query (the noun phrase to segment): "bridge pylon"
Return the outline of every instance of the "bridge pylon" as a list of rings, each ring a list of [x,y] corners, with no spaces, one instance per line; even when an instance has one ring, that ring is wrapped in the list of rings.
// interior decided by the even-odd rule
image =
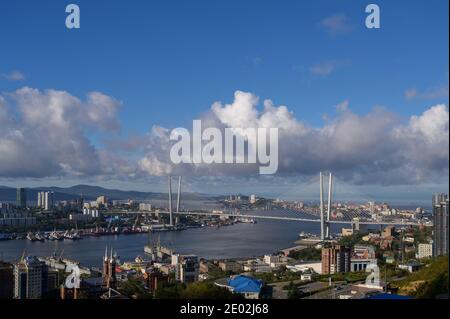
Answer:
[[[332,184],[333,176],[331,172],[329,175],[328,196],[327,209],[326,216],[325,214],[324,191],[323,187],[323,183],[324,177],[322,172],[320,172],[319,180],[320,184],[320,212],[321,234],[321,240],[329,239],[331,234],[330,233],[331,206],[332,202]]]

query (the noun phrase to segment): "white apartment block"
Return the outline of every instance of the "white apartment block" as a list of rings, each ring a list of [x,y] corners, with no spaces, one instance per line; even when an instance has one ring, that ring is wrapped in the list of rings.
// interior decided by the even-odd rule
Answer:
[[[417,258],[419,259],[432,257],[433,251],[433,245],[431,244],[420,244],[418,245]]]

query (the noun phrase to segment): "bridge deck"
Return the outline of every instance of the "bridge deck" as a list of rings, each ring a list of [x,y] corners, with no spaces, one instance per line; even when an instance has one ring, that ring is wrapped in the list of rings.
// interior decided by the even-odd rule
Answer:
[[[293,217],[275,216],[250,215],[246,214],[235,214],[212,212],[173,212],[172,215],[186,215],[209,216],[239,217],[259,219],[276,220],[294,221],[301,222],[310,222],[321,223],[320,219],[304,218]],[[385,222],[363,221],[357,222],[362,225],[388,225],[411,226],[419,226],[419,223],[409,222]],[[135,212],[119,211],[117,212],[111,212],[107,214],[156,214],[154,213],[163,214],[171,214],[165,211],[161,212]],[[327,223],[334,224],[350,224],[357,223],[354,221],[345,221],[331,220]]]

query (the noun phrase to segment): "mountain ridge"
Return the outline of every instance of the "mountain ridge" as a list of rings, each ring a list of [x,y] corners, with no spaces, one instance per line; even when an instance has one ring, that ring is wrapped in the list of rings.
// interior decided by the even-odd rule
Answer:
[[[54,186],[46,187],[37,187],[27,188],[27,201],[33,201],[37,200],[37,193],[43,191],[51,191],[55,193],[55,200],[57,201],[75,199],[81,196],[86,200],[93,200],[100,196],[104,195],[111,200],[141,200],[166,199],[168,195],[167,193],[153,192],[146,192],[129,190],[111,189],[98,186],[82,184],[80,184],[67,187],[58,187]],[[0,202],[5,201],[12,202],[16,200],[16,188],[0,185]],[[210,195],[195,193],[182,193],[182,197],[185,199],[194,199],[207,198],[211,197]]]

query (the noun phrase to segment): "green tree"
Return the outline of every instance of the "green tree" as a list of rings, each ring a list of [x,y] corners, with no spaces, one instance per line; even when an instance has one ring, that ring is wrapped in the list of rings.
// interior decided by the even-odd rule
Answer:
[[[430,281],[424,283],[418,287],[413,295],[417,298],[422,299],[431,299],[435,297],[440,294],[448,293],[449,289],[448,285],[449,281],[448,274],[442,273],[437,276],[437,277]]]
[[[119,291],[126,296],[130,298],[141,299],[148,299],[152,298],[152,295],[146,290],[144,285],[142,281],[135,279],[131,279],[127,281],[122,283],[119,288]]]
[[[405,279],[399,282],[395,282],[394,286],[399,288],[401,293],[407,294],[416,298],[426,298],[424,299],[435,298],[437,295],[449,293],[449,263],[448,265],[449,258],[448,256],[444,256],[435,259],[418,271],[408,275]]]
[[[196,282],[191,284],[187,285],[186,289],[181,292],[181,298],[186,299],[235,299],[240,298],[240,295],[235,294],[229,291],[228,289],[216,286],[216,285],[210,282]]]
[[[155,298],[158,299],[180,299],[182,291],[185,289],[184,285],[183,285],[179,283],[174,283],[170,284],[164,285],[160,287],[155,291]]]
[[[321,250],[313,247],[309,247],[304,249],[296,251],[291,251],[288,257],[293,258],[297,260],[310,261],[314,261],[321,260]]]
[[[358,232],[350,236],[345,236],[340,239],[339,244],[344,246],[351,247],[362,242],[362,236],[363,238],[365,234],[361,233],[362,232]]]
[[[290,299],[298,299],[302,298],[303,294],[299,291],[298,287],[291,281],[288,287],[287,298]]]

